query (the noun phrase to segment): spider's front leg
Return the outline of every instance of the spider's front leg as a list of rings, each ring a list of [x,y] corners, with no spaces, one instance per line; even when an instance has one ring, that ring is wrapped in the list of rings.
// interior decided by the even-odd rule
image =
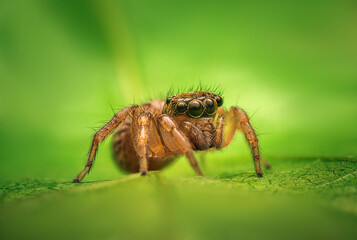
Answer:
[[[160,132],[162,137],[164,141],[165,146],[173,153],[178,155],[183,153],[188,159],[191,165],[195,171],[198,176],[203,176],[193,152],[191,145],[188,139],[178,128],[173,119],[169,116],[164,114],[164,115],[159,116],[158,120]]]
[[[138,106],[132,106],[123,109],[114,115],[114,117],[103,127],[93,136],[93,139],[91,147],[89,154],[88,160],[84,168],[76,177],[72,182],[77,183],[81,181],[84,177],[90,170],[93,164],[93,163],[99,143],[105,139],[119,124],[125,120],[125,118]]]
[[[226,134],[222,148],[228,145],[232,140],[236,131],[236,130],[240,129],[244,133],[247,140],[251,149],[253,157],[256,173],[259,177],[263,176],[260,163],[260,159],[259,146],[257,137],[253,128],[250,124],[248,115],[241,109],[237,107],[232,107],[229,111],[224,113],[225,119],[228,123],[227,124],[227,129]]]

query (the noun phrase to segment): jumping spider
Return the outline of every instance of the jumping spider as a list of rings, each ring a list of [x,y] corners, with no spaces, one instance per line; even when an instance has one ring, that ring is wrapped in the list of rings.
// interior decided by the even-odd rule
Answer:
[[[171,163],[177,156],[185,154],[197,175],[203,175],[192,152],[225,148],[231,142],[237,129],[243,131],[252,151],[256,173],[259,177],[263,176],[261,169],[258,140],[254,130],[250,124],[247,114],[241,109],[237,107],[232,107],[227,111],[222,107],[223,101],[221,96],[209,91],[192,91],[171,96],[164,100],[155,100],[139,106],[135,105],[124,108],[114,115],[112,119],[94,135],[87,162],[84,168],[72,182],[80,182],[91,169],[99,143],[105,139],[112,131],[116,129],[113,141],[113,148],[115,160],[122,169],[129,172],[139,172],[144,175],[151,170],[159,170]]]

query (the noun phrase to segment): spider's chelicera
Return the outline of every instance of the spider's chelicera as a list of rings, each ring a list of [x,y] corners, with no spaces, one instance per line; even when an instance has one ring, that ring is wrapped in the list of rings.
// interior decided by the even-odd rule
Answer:
[[[177,156],[182,155],[186,156],[197,175],[203,175],[192,152],[224,148],[231,142],[237,129],[243,131],[252,151],[256,174],[260,177],[262,176],[258,140],[254,130],[250,124],[247,114],[241,109],[237,107],[232,107],[227,111],[222,107],[223,101],[222,96],[209,91],[194,91],[170,96],[165,100],[155,100],[139,106],[129,106],[120,111],[102,128],[94,135],[87,163],[84,168],[73,181],[79,183],[91,169],[99,143],[105,139],[111,132],[116,131],[113,140],[113,148],[115,160],[122,169],[129,172],[139,172],[144,175],[151,170],[159,170],[171,163]]]

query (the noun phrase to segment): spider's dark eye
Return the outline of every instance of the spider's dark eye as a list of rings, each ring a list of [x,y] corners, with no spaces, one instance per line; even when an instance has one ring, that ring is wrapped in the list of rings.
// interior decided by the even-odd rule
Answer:
[[[169,97],[166,99],[166,104],[168,105],[171,101],[172,99],[173,98]]]
[[[176,111],[181,114],[186,112],[187,110],[187,104],[183,102],[179,102],[176,106]]]
[[[223,102],[223,100],[220,96],[216,96],[215,99],[217,103],[217,104],[219,107],[222,106]]]
[[[188,112],[189,110],[189,115],[193,117],[200,117],[203,113],[204,109],[202,103],[200,101],[194,100],[190,102]]]
[[[209,99],[206,99],[204,103],[206,108],[206,113],[210,115],[214,113],[216,110],[216,105],[213,99],[207,98]]]

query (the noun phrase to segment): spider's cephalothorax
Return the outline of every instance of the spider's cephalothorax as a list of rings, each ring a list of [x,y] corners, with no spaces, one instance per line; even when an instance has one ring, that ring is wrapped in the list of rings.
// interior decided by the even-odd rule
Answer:
[[[256,172],[258,176],[262,177],[258,140],[247,115],[243,110],[237,107],[232,107],[227,111],[222,107],[223,101],[221,96],[209,91],[193,91],[170,96],[163,100],[155,100],[139,106],[129,106],[120,111],[102,128],[94,136],[87,163],[84,168],[73,181],[79,183],[92,167],[98,144],[106,138],[111,132],[115,130],[113,141],[114,158],[122,169],[129,172],[140,172],[143,176],[150,170],[158,170],[168,165],[179,155],[185,155],[198,175],[203,175],[192,152],[225,148],[232,140],[237,129],[243,131],[251,148]]]
[[[223,102],[222,97],[212,92],[206,91],[196,91],[194,92],[189,92],[171,96],[166,99],[166,103],[163,110],[163,114],[168,114],[174,116],[181,115],[185,115],[192,118],[196,118],[212,116],[216,113],[217,107],[222,106]]]

